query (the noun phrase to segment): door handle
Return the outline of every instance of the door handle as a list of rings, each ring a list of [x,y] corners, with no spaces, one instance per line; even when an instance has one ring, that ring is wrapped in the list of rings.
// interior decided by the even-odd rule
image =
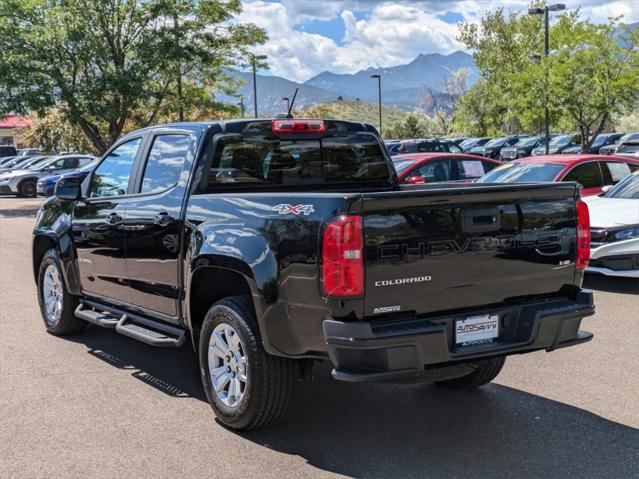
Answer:
[[[112,225],[116,225],[121,223],[123,222],[123,218],[118,213],[114,212],[113,212],[108,215],[105,217],[106,222]]]
[[[166,212],[161,212],[154,216],[154,223],[160,226],[165,226],[169,224],[174,221],[174,218]]]

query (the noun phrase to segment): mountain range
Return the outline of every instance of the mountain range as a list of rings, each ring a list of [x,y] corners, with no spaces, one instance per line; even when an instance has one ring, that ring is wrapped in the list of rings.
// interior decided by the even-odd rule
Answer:
[[[295,109],[304,109],[319,103],[325,103],[334,101],[341,97],[345,100],[354,100],[377,101],[377,82],[369,76],[377,74],[381,75],[383,103],[411,111],[420,104],[426,87],[438,92],[442,90],[444,81],[460,68],[466,68],[469,73],[469,85],[475,82],[478,76],[478,71],[474,64],[472,56],[462,51],[458,51],[448,55],[434,54],[421,54],[408,64],[382,68],[370,68],[351,74],[338,74],[326,71],[319,74],[302,83],[294,82],[281,77],[257,74],[258,104],[258,114],[263,115],[271,115],[284,112],[286,108],[285,96],[291,98],[296,88],[300,88],[295,103]],[[253,96],[252,73],[235,71],[229,74],[241,83],[238,94],[243,96],[247,115],[253,112]],[[238,102],[233,97],[218,97],[221,101]]]

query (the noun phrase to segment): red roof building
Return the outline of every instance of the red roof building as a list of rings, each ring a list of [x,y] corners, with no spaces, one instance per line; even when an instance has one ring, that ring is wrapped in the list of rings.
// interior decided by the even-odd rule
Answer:
[[[7,115],[0,118],[0,128],[6,128],[11,129],[21,127],[30,126],[32,122],[31,120],[26,118],[20,117],[16,115]]]

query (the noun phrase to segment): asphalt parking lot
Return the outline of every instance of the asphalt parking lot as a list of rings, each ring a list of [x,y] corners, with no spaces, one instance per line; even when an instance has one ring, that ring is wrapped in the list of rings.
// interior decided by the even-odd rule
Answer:
[[[349,384],[332,381],[328,366],[317,367],[314,381],[301,383],[295,400],[285,420],[270,429],[238,434],[224,429],[215,420],[202,392],[193,352],[187,347],[177,350],[156,349],[92,325],[81,335],[63,339],[46,334],[41,322],[32,275],[30,250],[31,234],[39,201],[0,197],[0,477],[213,477],[217,478],[358,476],[362,477],[639,477],[639,282],[590,276],[585,286],[596,290],[597,315],[584,321],[583,327],[596,335],[591,343],[550,353],[540,352],[510,358],[495,383],[472,393],[450,393],[429,385],[401,384]]]

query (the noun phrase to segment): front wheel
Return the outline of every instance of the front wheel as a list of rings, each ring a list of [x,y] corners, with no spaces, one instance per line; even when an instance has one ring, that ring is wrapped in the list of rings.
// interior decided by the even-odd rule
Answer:
[[[202,379],[207,398],[218,419],[227,427],[238,430],[254,429],[274,423],[282,417],[292,397],[297,371],[297,363],[293,360],[269,355],[263,348],[256,319],[250,298],[245,296],[236,296],[223,299],[212,306],[207,313],[202,326],[199,342],[199,356]]]
[[[465,376],[436,382],[437,385],[452,390],[467,390],[479,387],[489,383],[496,378],[503,368],[505,361],[504,355],[487,359],[477,360],[472,366],[476,368],[473,372]]]
[[[63,279],[60,260],[56,249],[52,248],[45,253],[41,261],[39,268],[37,290],[41,314],[48,332],[55,335],[64,335],[73,334],[83,331],[88,323],[74,316],[74,311],[77,306],[77,298],[67,292]]]
[[[19,196],[32,198],[37,196],[37,188],[35,180],[26,180],[21,183],[18,189]]]

